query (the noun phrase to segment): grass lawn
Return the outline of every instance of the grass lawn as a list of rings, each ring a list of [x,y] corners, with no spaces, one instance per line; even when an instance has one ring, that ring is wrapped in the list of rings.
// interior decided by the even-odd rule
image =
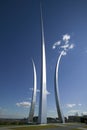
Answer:
[[[82,129],[74,128],[72,129],[70,130],[80,130]]]
[[[87,126],[84,126],[84,128],[87,128]]]
[[[38,126],[30,126],[22,127],[12,128],[15,130],[39,130],[47,128],[58,128],[58,126],[52,125],[40,125],[42,126],[38,125],[40,126],[36,125]]]
[[[82,130],[78,128],[73,128],[75,129],[71,129],[74,130]],[[87,126],[83,126],[85,127],[81,127],[83,128],[87,128]]]

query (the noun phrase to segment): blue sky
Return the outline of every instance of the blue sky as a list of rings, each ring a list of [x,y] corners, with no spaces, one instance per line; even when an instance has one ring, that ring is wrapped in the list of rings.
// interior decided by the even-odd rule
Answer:
[[[16,118],[20,118],[27,117],[29,113],[30,104],[31,100],[32,92],[31,88],[33,87],[33,70],[32,63],[31,59],[33,58],[36,66],[38,82],[37,86],[39,91],[40,87],[41,65],[41,35],[40,12],[40,0],[1,0],[0,3],[0,117]],[[63,56],[60,63],[59,72],[59,83],[60,97],[62,109],[65,116],[72,115],[78,112],[80,116],[82,114],[80,113],[87,114],[87,1],[85,0],[42,0],[43,18],[44,23],[45,41],[46,49],[47,71],[47,89],[50,93],[47,97],[47,115],[53,117],[57,117],[56,110],[54,91],[54,75],[57,59],[60,53],[60,50],[58,46],[54,49],[52,49],[53,45],[58,41],[62,40],[64,35],[66,34],[70,36],[70,43],[74,43],[74,49],[67,51],[67,55]],[[39,97],[39,92],[37,92],[37,101],[35,109],[35,115],[39,114],[38,113]]]

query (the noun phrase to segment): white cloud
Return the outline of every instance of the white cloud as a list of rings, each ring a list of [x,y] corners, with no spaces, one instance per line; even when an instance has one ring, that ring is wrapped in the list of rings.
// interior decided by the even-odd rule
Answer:
[[[32,91],[33,91],[33,88],[28,88]]]
[[[70,39],[70,35],[66,34],[64,35],[63,36],[63,41],[68,42]]]
[[[37,92],[40,92],[39,88],[38,90],[37,88]]]
[[[69,47],[69,49],[73,49],[74,48],[74,44],[71,44]]]
[[[67,104],[65,105],[69,108],[71,108],[77,105],[75,104]]]
[[[57,47],[54,45],[53,44],[52,49],[55,49]]]
[[[21,107],[30,108],[28,107],[32,104],[29,102],[26,101],[22,102],[16,103],[16,106]]]
[[[39,88],[38,90],[37,88],[37,92],[40,92]],[[30,88],[31,91],[33,91],[33,88]]]
[[[53,44],[52,49],[57,49],[55,48],[61,44],[61,41],[57,41],[57,42]]]
[[[84,115],[87,115],[87,111],[85,111],[81,113]]]
[[[71,45],[68,44],[64,44],[66,45],[60,46],[60,48],[64,48],[63,49],[68,51],[69,49],[73,49],[74,48],[74,44],[69,44]]]
[[[47,91],[49,90],[46,90],[46,94],[49,95],[51,93]],[[38,94],[40,91],[38,88],[37,90]],[[31,88],[29,89],[33,91],[33,88]]]
[[[60,47],[61,48],[65,49],[69,48],[69,44],[66,44]]]
[[[61,52],[64,51],[63,55],[66,55],[69,50],[74,48],[74,44],[71,44],[70,41],[71,36],[69,34],[65,34],[65,36],[64,34],[61,40],[54,43],[52,47],[52,49],[56,49],[56,48],[58,45]]]
[[[78,107],[79,105],[79,107],[83,105],[80,103],[78,104],[66,104],[67,109],[68,108],[72,108],[76,106]]]
[[[61,41],[58,41],[53,45],[58,46],[61,44]]]
[[[46,91],[46,93],[47,95],[52,94],[50,92]]]
[[[52,49],[56,49],[56,48],[58,45],[61,52],[64,51],[65,51],[64,53],[63,55],[66,55],[68,53],[65,53],[66,52],[70,51],[69,50],[74,48],[74,44],[71,44],[70,42],[71,36],[69,34],[65,34],[65,36],[64,34],[61,40],[56,42],[56,43],[53,44]]]
[[[78,104],[78,106],[82,106],[82,104]]]
[[[79,113],[79,110],[72,110],[68,111],[68,114],[74,114]]]
[[[63,51],[62,55],[65,55],[63,56],[67,55],[67,52],[66,51]]]

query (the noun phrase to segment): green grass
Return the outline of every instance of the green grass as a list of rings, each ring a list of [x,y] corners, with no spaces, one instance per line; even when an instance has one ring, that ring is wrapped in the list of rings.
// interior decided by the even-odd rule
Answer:
[[[87,128],[87,126],[84,126],[84,128]]]
[[[72,129],[70,130],[80,130],[82,129],[74,128]]]
[[[72,129],[70,130],[82,130],[84,129],[74,128]],[[83,128],[87,128],[87,127],[81,127]]]
[[[47,128],[58,128],[58,126],[52,125],[44,125],[38,126],[39,125],[35,126],[30,126],[22,127],[12,128],[15,130],[39,130]]]

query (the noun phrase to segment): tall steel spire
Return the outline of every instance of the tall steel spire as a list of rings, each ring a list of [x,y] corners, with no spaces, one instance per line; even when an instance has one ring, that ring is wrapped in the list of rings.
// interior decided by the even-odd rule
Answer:
[[[40,96],[40,101],[39,110],[38,123],[42,124],[46,124],[47,122],[47,101],[46,86],[46,60],[45,47],[44,32],[43,24],[42,9],[41,4],[40,4],[41,18],[41,34],[42,34],[41,38],[42,42],[42,60],[41,58],[42,61],[41,66],[42,64],[41,69],[41,81]]]
[[[34,110],[35,108],[36,98],[37,84],[37,78],[35,65],[33,59],[32,61],[33,67],[34,77],[34,81],[33,79],[34,83],[33,82],[34,85],[32,97],[31,105],[29,114],[28,123],[29,123],[33,122]]]
[[[59,68],[60,60],[64,52],[63,50],[60,54],[60,56],[58,58],[57,65],[56,63],[55,76],[55,82],[54,80],[55,84],[55,94],[56,104],[58,116],[61,123],[65,123],[65,121],[61,108],[59,96],[59,90],[58,86],[59,88],[58,83],[58,72]]]

